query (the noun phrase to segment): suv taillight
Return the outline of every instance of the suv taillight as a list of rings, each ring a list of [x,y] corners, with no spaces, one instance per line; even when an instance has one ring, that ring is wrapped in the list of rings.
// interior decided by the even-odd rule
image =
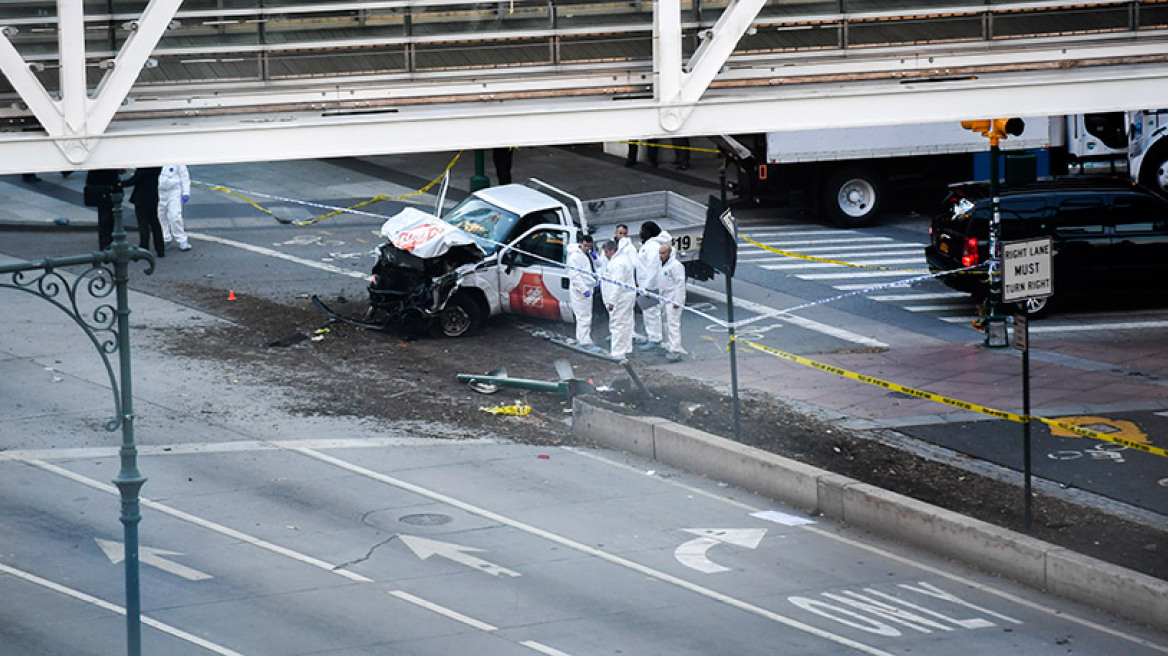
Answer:
[[[963,267],[972,267],[978,265],[979,261],[978,250],[978,242],[977,238],[967,238],[964,242],[964,246],[961,261]]]

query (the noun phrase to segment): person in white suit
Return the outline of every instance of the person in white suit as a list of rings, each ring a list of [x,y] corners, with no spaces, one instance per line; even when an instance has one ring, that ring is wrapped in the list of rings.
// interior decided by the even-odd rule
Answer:
[[[684,265],[675,257],[670,244],[662,244],[659,250],[661,266],[659,273],[659,294],[664,298],[663,319],[663,342],[666,352],[666,360],[670,362],[680,361],[686,352],[681,343],[681,321],[686,301],[686,279]]]
[[[175,241],[182,252],[192,249],[184,227],[183,206],[190,198],[190,177],[186,165],[164,165],[159,176],[158,187],[159,196],[158,215],[162,228],[164,241],[167,245]]]
[[[577,345],[588,350],[597,351],[601,350],[593,342],[591,330],[593,311],[593,295],[596,289],[597,280],[594,270],[592,255],[594,240],[590,235],[582,235],[577,246],[570,249],[567,261],[569,281],[569,302],[575,318]]]
[[[636,274],[637,286],[642,290],[655,294],[659,291],[659,272],[661,265],[659,250],[662,245],[671,244],[671,234],[661,229],[655,221],[646,221],[641,226],[639,233],[641,245],[636,257]],[[649,350],[662,347],[662,308],[658,302],[643,308],[642,315],[647,340],[638,347],[643,350]]]
[[[611,356],[618,359],[625,359],[631,354],[635,319],[634,315],[636,295],[634,284],[635,278],[632,246],[628,239],[622,239],[618,248],[617,242],[608,240],[601,245],[607,260],[601,285],[602,296],[609,314],[609,324],[611,344],[610,351]]]

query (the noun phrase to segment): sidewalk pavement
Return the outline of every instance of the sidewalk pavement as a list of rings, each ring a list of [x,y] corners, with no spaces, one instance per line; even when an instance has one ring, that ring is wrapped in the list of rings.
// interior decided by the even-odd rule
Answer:
[[[1168,355],[1161,338],[1134,338],[1119,343],[1091,344],[1089,353],[1084,353],[1084,343],[1071,341],[1045,341],[1038,347],[1032,346],[1030,368],[1031,413],[1039,416],[1087,415],[1136,410],[1168,410]],[[882,352],[827,353],[805,357],[823,364],[997,410],[1022,413],[1022,354],[1012,348],[986,348],[971,330],[971,341],[924,346],[895,348]],[[853,428],[893,428],[910,425],[995,420],[989,416],[839,376],[740,346],[738,353],[739,388],[756,390],[826,414]],[[706,362],[690,361],[668,366],[671,373],[730,384],[729,368],[719,369]]]

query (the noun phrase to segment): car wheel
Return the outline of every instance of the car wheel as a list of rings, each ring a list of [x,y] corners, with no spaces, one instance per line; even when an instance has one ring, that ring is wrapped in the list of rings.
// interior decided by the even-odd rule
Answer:
[[[873,223],[878,215],[884,196],[884,186],[880,176],[870,169],[862,168],[848,168],[836,172],[829,177],[823,191],[823,205],[829,218],[844,225],[855,226]]]
[[[472,335],[481,328],[483,320],[483,311],[477,302],[471,297],[465,294],[457,294],[439,314],[439,327],[443,335],[447,337],[460,337]]]
[[[1047,313],[1051,299],[1050,297],[1044,297],[1042,298],[1032,298],[1025,301],[1016,303],[1017,308],[1021,311],[1028,317],[1038,317]]]

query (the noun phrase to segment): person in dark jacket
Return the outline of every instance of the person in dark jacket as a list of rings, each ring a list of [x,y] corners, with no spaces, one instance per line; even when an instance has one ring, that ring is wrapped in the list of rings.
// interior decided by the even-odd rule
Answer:
[[[165,249],[163,231],[158,215],[158,205],[159,201],[158,182],[162,167],[141,167],[136,169],[133,175],[121,183],[124,188],[130,186],[134,188],[129,200],[134,205],[140,239],[140,249],[149,250],[152,236],[157,257],[165,257]]]
[[[114,226],[112,193],[120,186],[119,177],[120,170],[115,169],[104,169],[100,170],[90,170],[87,174],[84,193],[85,204],[96,208],[98,215],[98,228],[99,248],[103,250],[112,245],[112,235]]]

